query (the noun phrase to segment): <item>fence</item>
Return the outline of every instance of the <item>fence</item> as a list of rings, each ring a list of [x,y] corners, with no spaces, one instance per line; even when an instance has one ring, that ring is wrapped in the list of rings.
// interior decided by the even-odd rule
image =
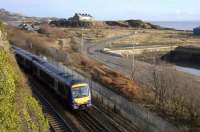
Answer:
[[[174,132],[181,131],[174,126],[161,118],[153,113],[146,110],[141,106],[135,102],[131,102],[127,99],[126,98],[121,96],[99,84],[93,81],[94,80],[87,79],[78,73],[66,67],[61,64],[57,64],[56,62],[50,61],[54,63],[54,65],[57,65],[59,69],[61,69],[66,72],[74,75],[75,78],[78,78],[84,80],[90,84],[90,88],[92,89],[92,95],[93,97],[98,99],[101,100],[102,104],[109,107],[109,108],[117,110],[120,114],[134,123],[135,123],[139,126],[140,130],[138,131],[158,132]]]

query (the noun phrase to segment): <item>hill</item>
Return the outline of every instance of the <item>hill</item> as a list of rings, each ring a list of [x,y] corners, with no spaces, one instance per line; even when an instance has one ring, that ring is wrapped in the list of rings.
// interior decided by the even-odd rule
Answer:
[[[154,28],[152,29],[157,29],[161,27],[154,25],[150,23],[145,22],[141,20],[125,20],[123,21],[105,21],[106,24],[110,26],[126,27],[133,28],[141,28],[150,29]]]
[[[0,21],[1,21],[8,24],[13,25],[17,25],[22,22],[46,22],[50,20],[50,19],[53,20],[57,19],[58,18],[43,17],[31,17],[27,16],[17,13],[13,13],[8,11],[4,9],[0,9]]]
[[[135,28],[152,29],[160,29],[160,27],[156,25],[154,25],[150,23],[145,22],[141,20],[132,20],[116,21],[73,21],[65,19],[56,19],[58,20],[51,21],[50,24],[53,25],[57,26],[72,27],[77,27],[94,28]]]
[[[24,19],[24,16],[20,15],[22,14],[14,13],[9,13],[11,12],[4,10],[6,9],[0,9],[0,20],[5,22],[8,21],[15,21]]]

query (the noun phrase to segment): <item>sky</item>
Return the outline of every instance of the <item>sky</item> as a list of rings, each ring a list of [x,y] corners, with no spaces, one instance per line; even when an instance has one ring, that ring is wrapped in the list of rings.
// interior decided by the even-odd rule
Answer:
[[[19,13],[30,16],[47,17],[45,16],[54,17],[67,18],[74,15],[74,13],[88,13],[95,17],[98,20],[111,20],[134,19],[139,19],[149,21],[187,21],[200,20],[200,0],[97,0],[41,0],[0,0],[0,7],[10,11]]]

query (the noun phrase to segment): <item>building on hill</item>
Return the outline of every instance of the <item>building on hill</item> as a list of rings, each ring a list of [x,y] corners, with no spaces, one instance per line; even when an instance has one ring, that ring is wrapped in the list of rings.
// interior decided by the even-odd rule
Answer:
[[[193,29],[193,35],[197,35],[200,36],[200,26]]]
[[[93,21],[96,19],[94,17],[89,14],[83,13],[84,14],[78,13],[74,13],[76,14],[72,17],[68,19],[71,21]]]

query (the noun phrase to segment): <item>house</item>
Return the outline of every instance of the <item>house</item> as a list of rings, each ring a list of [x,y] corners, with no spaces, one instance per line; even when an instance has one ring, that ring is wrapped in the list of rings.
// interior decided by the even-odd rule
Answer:
[[[32,24],[27,24],[23,23],[19,25],[18,24],[18,28],[22,30],[30,31],[31,32],[37,31],[41,28],[38,26],[36,26]]]
[[[75,15],[73,17],[69,18],[69,20],[74,21],[93,21],[96,19],[94,17],[89,14],[84,13],[86,14],[82,13],[84,14],[79,13],[75,13]]]
[[[193,29],[193,35],[198,35],[199,37],[200,33],[200,26]]]

